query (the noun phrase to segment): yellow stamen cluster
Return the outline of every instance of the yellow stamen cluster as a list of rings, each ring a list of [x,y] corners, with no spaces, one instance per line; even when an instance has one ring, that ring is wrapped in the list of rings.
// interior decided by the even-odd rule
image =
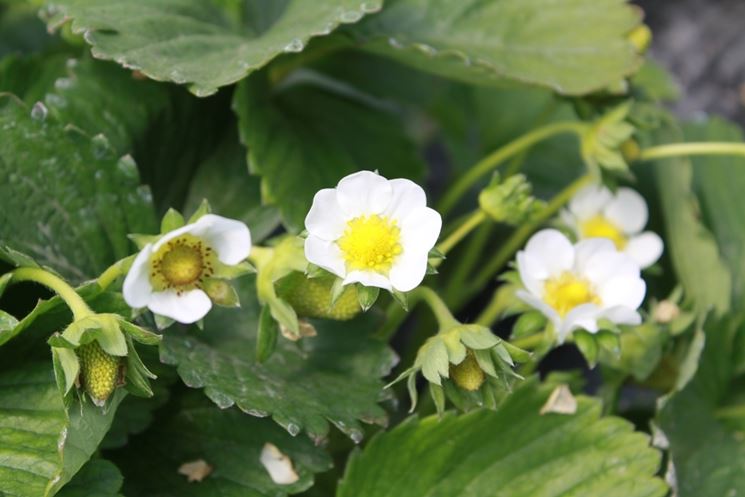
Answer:
[[[180,292],[202,287],[202,281],[213,274],[216,258],[213,250],[200,239],[191,235],[187,234],[168,241],[153,255],[150,261],[151,270],[150,275],[151,284],[157,290],[175,289]]]
[[[400,230],[396,222],[384,216],[371,215],[358,217],[349,221],[343,235],[337,242],[349,270],[362,270],[375,271],[382,274],[388,274],[395,260],[402,253],[402,247],[400,241]]]
[[[620,251],[624,249],[628,241],[622,230],[616,225],[602,215],[597,215],[582,222],[580,226],[580,230],[583,238],[606,238],[611,240]]]
[[[592,303],[600,306],[601,302],[599,297],[595,292],[590,282],[570,272],[565,272],[558,276],[547,280],[544,286],[544,301],[551,307],[562,317],[579,305]]]

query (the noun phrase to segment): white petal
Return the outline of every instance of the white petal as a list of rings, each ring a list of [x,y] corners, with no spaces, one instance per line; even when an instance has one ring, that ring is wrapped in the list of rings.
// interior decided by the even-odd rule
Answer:
[[[398,291],[405,292],[412,290],[420,284],[426,275],[428,256],[428,250],[421,251],[408,251],[404,248],[404,252],[400,255],[391,269],[389,279],[392,287]]]
[[[612,193],[604,186],[600,184],[588,186],[579,191],[570,201],[568,206],[571,213],[580,220],[584,220],[592,217],[600,213],[612,197]]]
[[[574,249],[571,243],[562,233],[557,230],[551,229],[545,229],[534,234],[528,242],[525,248],[524,252],[534,259],[535,264],[549,275],[556,275],[572,268],[575,256]]]
[[[646,224],[648,219],[648,211],[646,203],[643,197],[635,191],[629,188],[619,188],[615,195],[605,208],[603,212],[605,217],[621,228],[627,234],[635,234],[642,230]]]
[[[125,278],[123,285],[123,296],[127,304],[133,308],[141,308],[146,306],[150,300],[153,292],[152,286],[150,282],[150,266],[149,262],[153,246],[152,244],[147,244],[139,253],[134,260]]]
[[[180,323],[189,324],[196,322],[203,318],[211,308],[212,304],[205,292],[199,289],[194,289],[189,291],[183,292],[179,295],[176,290],[168,290],[160,292],[154,292],[147,306],[153,313],[168,317]]]
[[[618,306],[625,306],[633,309],[637,309],[643,301],[646,293],[646,285],[644,281],[637,276],[618,276],[608,280],[606,283],[599,288],[599,296],[602,302],[603,308],[608,308]]]
[[[305,241],[304,250],[306,259],[310,262],[325,269],[330,272],[342,278],[346,276],[346,270],[344,260],[341,251],[336,243],[331,241],[327,241],[310,234]]]
[[[627,255],[636,261],[641,268],[647,268],[656,262],[660,257],[664,248],[663,240],[655,233],[651,232],[645,232],[637,236],[631,238],[628,242],[624,250]]]
[[[576,268],[577,273],[597,286],[603,285],[607,280],[619,276],[639,276],[640,270],[637,263],[627,255],[617,251],[613,243],[606,239],[587,239],[579,243],[576,248],[578,253]]]
[[[193,224],[189,232],[194,236],[204,239],[215,251],[219,260],[223,263],[229,265],[236,265],[248,257],[251,249],[251,237],[249,229],[243,222],[212,214],[206,214],[200,218]]]
[[[318,191],[314,197],[312,205],[305,219],[305,226],[309,233],[325,240],[335,240],[341,237],[346,227],[346,221],[342,213],[341,208],[337,200],[337,194],[335,189],[328,188]]]
[[[559,335],[565,337],[572,331],[576,329],[583,329],[591,333],[596,333],[598,330],[597,321],[598,317],[601,313],[601,309],[596,304],[582,304],[569,311],[564,317]]]
[[[604,310],[600,316],[616,324],[631,325],[639,325],[642,321],[640,314],[634,310],[624,306],[616,306]]]
[[[391,283],[387,277],[379,273],[372,271],[365,271],[353,270],[348,273],[343,282],[344,285],[359,282],[365,286],[381,288],[387,290],[391,290]]]
[[[408,215],[422,208],[426,207],[426,195],[423,189],[419,185],[408,179],[399,178],[387,181],[392,189],[392,195],[389,203],[384,212],[385,216],[391,217],[401,222],[405,220]]]
[[[336,188],[337,200],[346,218],[354,218],[362,215],[381,214],[388,206],[392,197],[392,188],[387,179],[375,173],[368,171],[362,171],[349,175],[340,180]]]
[[[522,290],[518,290],[515,295],[524,302],[542,313],[557,326],[561,323],[561,319],[557,312],[551,307],[538,297]]]
[[[439,237],[442,225],[442,218],[438,212],[428,207],[420,207],[409,214],[400,226],[401,234],[401,242],[404,250],[424,251],[429,252],[435,244]]]
[[[543,293],[543,289],[545,281],[550,275],[541,262],[537,260],[529,254],[522,252],[518,252],[517,257],[517,261],[518,271],[524,286],[531,293],[536,296],[541,296]]]

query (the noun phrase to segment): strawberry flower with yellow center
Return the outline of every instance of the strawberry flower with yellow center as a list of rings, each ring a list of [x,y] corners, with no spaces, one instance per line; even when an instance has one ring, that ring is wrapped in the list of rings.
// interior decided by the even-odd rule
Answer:
[[[663,250],[663,240],[655,233],[648,231],[642,232],[648,221],[648,209],[644,198],[637,192],[629,188],[621,187],[614,193],[602,185],[591,185],[578,192],[569,203],[568,209],[562,212],[562,219],[575,233],[579,239],[605,238],[613,242],[618,250],[624,252],[636,261],[642,269],[648,267],[659,259]]]
[[[563,342],[574,329],[582,329],[595,334],[599,329],[599,321],[606,320],[616,324],[637,325],[642,321],[637,310],[645,297],[646,285],[640,277],[640,268],[634,260],[618,250],[612,241],[606,238],[596,238],[583,240],[574,245],[558,230],[547,229],[536,233],[528,242],[524,250],[517,253],[517,266],[524,289],[517,292],[517,296],[525,302],[543,313],[553,323],[559,343]]]
[[[305,255],[308,261],[342,278],[343,284],[360,283],[365,286],[405,292],[413,289],[420,284],[426,274],[428,255],[439,235],[442,222],[439,214],[426,206],[426,196],[422,188],[408,179],[387,179],[373,172],[363,171],[344,177],[335,187],[321,190],[315,195],[312,206],[305,220],[308,236],[305,242]]]
[[[237,265],[246,259],[251,249],[251,238],[249,230],[244,223],[212,214],[205,214],[193,222],[167,232],[159,238],[145,245],[134,260],[123,284],[123,295],[127,304],[134,308],[146,307],[155,314],[186,324],[193,323],[203,318],[211,308],[213,300],[217,303],[229,301],[232,294],[228,284],[219,278],[226,268]]]

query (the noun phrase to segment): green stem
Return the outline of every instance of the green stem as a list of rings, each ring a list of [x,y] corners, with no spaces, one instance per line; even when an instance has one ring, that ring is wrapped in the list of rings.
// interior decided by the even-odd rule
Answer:
[[[736,419],[745,417],[745,405],[739,404],[741,405],[735,405],[718,408],[715,412],[715,416],[720,419]]]
[[[476,323],[485,326],[490,327],[498,320],[500,316],[510,305],[510,299],[505,298],[504,292],[500,292],[498,288],[494,293],[490,302],[477,318]]]
[[[444,302],[435,291],[425,286],[421,286],[407,294],[409,310],[412,311],[419,302],[424,301],[428,304],[438,322],[439,328],[448,328],[458,323]],[[382,328],[375,333],[376,338],[387,341],[394,335],[407,316],[406,312],[398,304],[394,303],[388,309],[386,313],[386,319]]]
[[[702,143],[685,143],[660,145],[645,149],[641,151],[638,160],[643,161],[682,156],[709,155],[737,155],[745,157],[745,143],[711,142],[704,142]]]
[[[500,270],[523,245],[534,231],[542,224],[551,217],[577,193],[582,188],[593,178],[589,174],[581,177],[573,182],[561,191],[553,198],[549,202],[543,210],[532,221],[521,226],[508,238],[494,257],[480,273],[474,279],[473,288],[481,288]]]
[[[462,250],[457,259],[457,265],[451,269],[449,280],[447,281],[444,293],[446,302],[452,302],[466,282],[474,267],[480,259],[494,226],[494,223],[483,223],[469,240],[464,250]]]
[[[92,310],[70,285],[57,276],[40,268],[24,267],[16,269],[12,273],[11,282],[15,282],[32,281],[43,285],[54,291],[67,305],[71,309],[74,319],[78,320],[87,316],[94,314]]]
[[[479,209],[475,211],[457,228],[444,240],[436,247],[442,254],[446,254],[474,229],[487,219],[486,213]],[[433,262],[433,265],[438,266],[442,259]]]
[[[104,290],[110,286],[114,281],[128,271],[136,255],[132,255],[118,261],[110,266],[98,277],[97,282],[100,288]]]
[[[476,164],[457,180],[441,199],[438,206],[440,213],[444,215],[451,211],[458,201],[479,179],[493,170],[506,160],[538,142],[555,135],[565,133],[573,133],[579,136],[586,130],[586,124],[581,122],[569,121],[550,124],[533,130],[494,151]]]

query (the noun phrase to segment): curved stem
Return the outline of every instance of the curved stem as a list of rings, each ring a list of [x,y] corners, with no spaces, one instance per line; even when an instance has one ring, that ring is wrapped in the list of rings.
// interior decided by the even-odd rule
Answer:
[[[118,278],[128,271],[136,255],[132,255],[118,261],[110,266],[98,277],[97,282],[100,288],[104,290],[114,282]]]
[[[425,286],[421,286],[407,294],[409,309],[411,312],[417,304],[422,301],[426,302],[432,311],[437,321],[440,328],[446,328],[457,324],[456,320],[445,303],[435,291]],[[392,337],[401,325],[407,316],[406,312],[398,305],[394,303],[388,309],[386,313],[386,319],[382,328],[376,332],[375,337],[379,339],[387,341]]]
[[[587,124],[580,122],[569,121],[550,124],[533,130],[494,151],[476,164],[454,183],[452,187],[447,191],[438,204],[438,210],[444,215],[451,211],[461,197],[483,176],[490,172],[507,159],[541,141],[555,135],[569,132],[580,136],[586,129]]]
[[[52,273],[40,268],[24,267],[12,271],[11,283],[17,282],[32,281],[43,285],[54,291],[67,305],[71,310],[75,320],[94,314],[92,310],[70,285],[60,278]]]
[[[486,214],[480,209],[475,211],[457,228],[444,240],[438,244],[436,248],[443,254],[446,254],[474,229],[487,219]],[[438,266],[442,259],[433,262],[433,265]]]
[[[444,290],[445,301],[449,303],[454,299],[461,290],[483,253],[485,245],[488,241],[495,223],[482,223],[474,235],[469,240],[466,246],[461,252],[457,260],[457,265],[450,270],[450,274]]]
[[[512,340],[509,343],[516,347],[523,349],[532,349],[541,344],[545,340],[546,336],[546,331],[541,332]]]
[[[745,157],[745,143],[713,142],[702,142],[700,143],[684,143],[661,145],[651,147],[641,151],[638,160],[642,161],[682,156],[703,155],[737,155]]]
[[[474,280],[473,287],[480,288],[488,282],[510,259],[522,246],[534,231],[544,222],[552,216],[564,205],[583,187],[593,179],[591,175],[587,174],[574,181],[552,198],[543,210],[538,214],[534,220],[519,227],[502,246],[495,256],[479,274]]]

